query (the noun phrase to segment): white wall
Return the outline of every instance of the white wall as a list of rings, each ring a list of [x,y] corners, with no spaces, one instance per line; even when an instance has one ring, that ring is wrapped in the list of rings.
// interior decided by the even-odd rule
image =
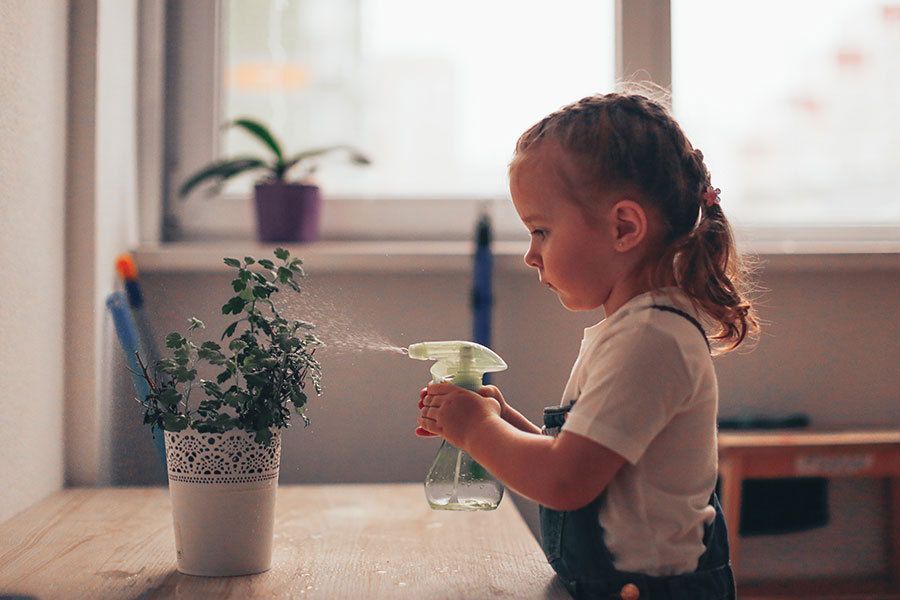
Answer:
[[[856,268],[852,269],[771,270],[763,273],[762,285],[770,290],[760,299],[760,312],[768,323],[758,347],[751,353],[740,352],[717,360],[723,417],[760,411],[772,414],[807,412],[816,426],[873,425],[900,427],[896,390],[900,384],[896,339],[900,339],[895,300],[900,296],[898,269]],[[281,483],[422,481],[438,447],[435,441],[418,439],[413,435],[417,390],[428,380],[427,364],[384,352],[347,352],[333,347],[320,355],[325,369],[326,394],[308,405],[312,426],[304,431],[302,424],[285,433]],[[311,262],[306,286],[314,300],[310,311],[301,305],[292,314],[318,323],[326,340],[357,330],[379,333],[400,345],[430,339],[455,339],[469,337],[468,273],[436,274],[319,273]],[[533,420],[539,420],[542,406],[556,404],[580,343],[581,329],[600,315],[567,313],[524,267],[497,273],[494,347],[511,367],[494,378],[509,400]],[[745,576],[875,574],[885,568],[883,487],[879,482],[848,480],[831,482],[832,523],[825,528],[800,534],[747,538],[741,551]],[[160,340],[168,330],[184,330],[185,319],[193,315],[205,320],[212,340],[227,324],[219,309],[230,289],[228,277],[204,273],[145,273],[143,277],[149,307]],[[120,364],[114,478],[122,483],[164,481],[143,428]],[[536,510],[530,502],[518,502],[530,525],[536,529]]]
[[[0,522],[61,487],[63,479],[63,333],[66,89],[67,3],[57,0],[16,0],[0,2],[0,187],[0,274],[0,395]]]
[[[109,357],[120,352],[105,307],[105,298],[116,287],[115,256],[136,244],[137,237],[136,216],[136,96],[137,0],[71,0],[70,86],[69,91],[69,209],[66,216],[67,234],[67,323],[66,482],[73,485],[93,485],[108,482],[108,453],[107,445]]]

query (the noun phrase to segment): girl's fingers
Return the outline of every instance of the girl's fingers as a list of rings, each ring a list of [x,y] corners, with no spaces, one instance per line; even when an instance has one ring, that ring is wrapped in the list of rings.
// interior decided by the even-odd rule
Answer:
[[[450,383],[432,383],[434,382],[428,384],[426,388],[427,394],[432,395],[436,395],[445,394],[451,391],[457,387]]]
[[[429,408],[436,408],[440,406],[440,401],[433,396],[429,394],[432,385],[441,385],[449,387],[447,384],[431,384],[420,390],[420,399],[418,403],[418,408],[422,411],[417,419],[418,426],[415,431],[416,436],[421,437],[433,437],[438,436],[426,427],[435,427],[436,421],[425,416]]]
[[[432,396],[427,394],[420,402],[419,408],[429,407],[436,408],[441,406],[443,401],[440,397]]]
[[[493,398],[499,401],[501,396],[500,390],[496,386],[490,385],[482,386],[478,391],[479,395],[487,397]]]
[[[417,423],[420,428],[424,429],[429,432],[434,433],[439,433],[439,431],[436,431],[437,426],[435,421],[433,419],[429,419],[425,417],[417,417]]]

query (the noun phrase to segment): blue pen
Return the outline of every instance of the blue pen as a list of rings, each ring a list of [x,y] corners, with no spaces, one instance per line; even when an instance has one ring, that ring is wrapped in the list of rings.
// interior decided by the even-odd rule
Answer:
[[[113,319],[118,338],[126,357],[126,362],[130,370],[135,390],[141,400],[146,399],[150,392],[150,388],[142,373],[136,354],[139,349],[139,340],[135,324],[125,296],[122,292],[112,292],[107,298],[106,305]],[[165,448],[163,436],[161,431],[153,431],[153,437],[159,456],[165,470],[166,467]]]

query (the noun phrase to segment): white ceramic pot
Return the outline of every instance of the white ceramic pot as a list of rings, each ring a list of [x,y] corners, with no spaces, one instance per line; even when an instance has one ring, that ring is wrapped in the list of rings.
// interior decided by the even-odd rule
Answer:
[[[280,460],[280,435],[276,432],[269,447],[254,442],[254,434],[236,430],[221,434],[199,433],[191,428],[181,432],[165,432],[166,451],[170,497],[172,504],[178,570],[186,574],[204,576],[233,576],[263,572],[271,567],[275,501]]]

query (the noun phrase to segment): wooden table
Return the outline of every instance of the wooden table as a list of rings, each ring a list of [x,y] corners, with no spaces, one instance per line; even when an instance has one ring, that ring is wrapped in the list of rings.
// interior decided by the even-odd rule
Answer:
[[[228,578],[206,578],[183,575],[177,572],[170,500],[166,488],[80,488],[64,490],[0,525],[0,596],[31,596],[39,598],[302,598],[568,598],[509,496],[496,511],[487,512],[432,511],[426,503],[421,484],[281,486],[277,497],[273,569],[259,575]]]
[[[774,430],[762,432],[719,432],[719,469],[722,480],[722,504],[728,526],[731,556],[740,583],[740,536],[741,488],[743,480],[759,478],[822,477],[829,478],[851,477],[884,478],[889,501],[888,532],[889,558],[889,573],[883,585],[875,583],[878,590],[900,591],[900,430],[838,431],[823,432],[799,430]],[[858,593],[859,587],[850,583],[847,589]]]

